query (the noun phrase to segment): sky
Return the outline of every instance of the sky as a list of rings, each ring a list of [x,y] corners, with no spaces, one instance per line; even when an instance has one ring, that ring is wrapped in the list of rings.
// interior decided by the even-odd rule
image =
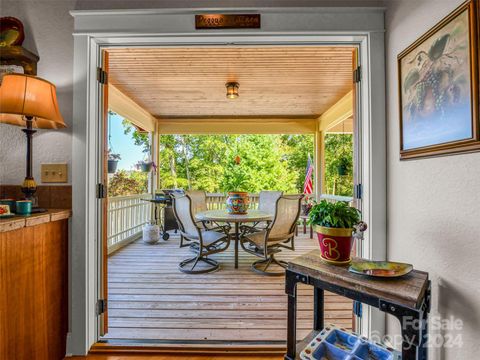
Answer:
[[[114,116],[110,115],[109,122],[111,138],[109,146],[113,153],[120,153],[121,159],[118,164],[118,169],[133,170],[134,168],[134,164],[144,159],[144,155],[142,152],[142,147],[134,145],[131,133],[125,136],[122,124],[123,117],[116,114]]]

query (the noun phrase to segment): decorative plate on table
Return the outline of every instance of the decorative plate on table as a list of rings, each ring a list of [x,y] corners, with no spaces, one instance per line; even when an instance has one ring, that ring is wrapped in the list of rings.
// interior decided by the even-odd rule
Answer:
[[[349,271],[355,273],[374,277],[378,277],[391,278],[403,276],[409,273],[413,270],[413,265],[405,263],[382,261],[354,260],[349,267]]]

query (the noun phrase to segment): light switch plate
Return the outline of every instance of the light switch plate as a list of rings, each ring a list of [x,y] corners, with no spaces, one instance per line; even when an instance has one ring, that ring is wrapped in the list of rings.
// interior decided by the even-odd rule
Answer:
[[[41,183],[64,183],[68,182],[68,169],[67,164],[41,164]]]

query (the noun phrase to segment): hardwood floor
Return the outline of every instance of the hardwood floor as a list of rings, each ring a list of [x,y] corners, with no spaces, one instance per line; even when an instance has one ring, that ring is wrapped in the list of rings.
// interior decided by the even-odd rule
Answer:
[[[65,360],[164,360],[185,359],[188,358],[184,355],[122,355],[118,354],[114,355],[92,354],[85,357],[69,357]],[[252,360],[283,360],[283,355],[274,356],[272,355],[267,355],[263,356],[259,355],[201,355],[190,356],[189,354],[188,359],[191,360],[241,360],[245,359]]]
[[[145,245],[140,241],[130,244],[110,256],[108,265],[109,277],[109,330],[106,339],[161,341],[243,344],[274,344],[283,345],[286,339],[286,318],[287,298],[284,292],[284,277],[269,277],[256,274],[250,270],[250,264],[258,258],[240,250],[239,269],[234,269],[233,241],[228,251],[211,256],[222,264],[220,270],[214,273],[199,275],[182,274],[177,268],[178,262],[193,255],[187,248],[179,249],[179,238],[172,238],[154,245]],[[350,300],[327,292],[325,301],[326,321],[348,328],[352,326],[352,305]],[[311,287],[300,285],[299,289],[298,338],[302,339],[312,327],[313,294]],[[296,252],[284,250],[277,258],[287,260],[318,247],[317,242],[302,234],[295,240]]]

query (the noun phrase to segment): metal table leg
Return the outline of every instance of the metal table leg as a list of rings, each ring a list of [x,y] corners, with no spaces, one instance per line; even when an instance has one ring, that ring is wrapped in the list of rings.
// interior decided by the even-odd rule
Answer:
[[[239,238],[239,223],[237,222],[235,222],[235,249],[234,253],[235,259],[235,269],[239,268],[238,267],[238,256]]]
[[[286,269],[286,292],[288,296],[288,302],[287,325],[287,352],[285,356],[285,360],[291,360],[295,359],[296,355],[296,310],[297,306],[296,295],[296,287],[297,281],[296,274]]]
[[[427,316],[425,312],[427,313],[426,302],[419,311],[383,300],[380,300],[379,309],[394,316],[400,321],[402,334],[402,360],[427,360],[427,352],[424,346],[427,338],[426,330],[427,330],[426,322]]]
[[[324,327],[324,290],[316,287],[314,287],[314,320],[313,329],[318,331],[323,329]]]

